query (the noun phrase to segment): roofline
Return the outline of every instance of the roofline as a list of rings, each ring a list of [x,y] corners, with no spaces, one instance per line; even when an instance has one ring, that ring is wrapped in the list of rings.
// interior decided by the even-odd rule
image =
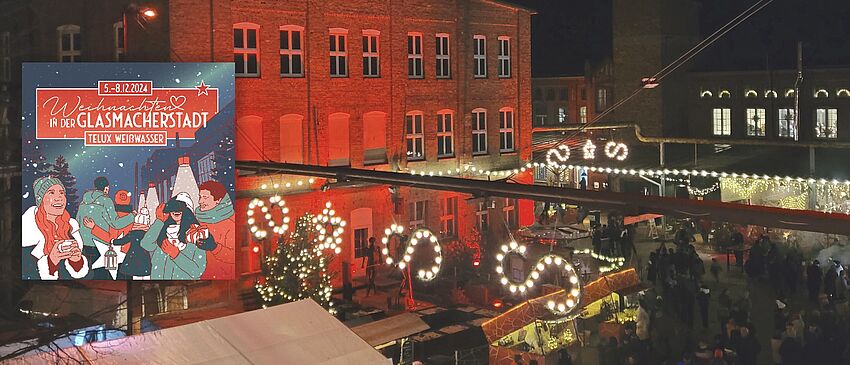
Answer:
[[[495,3],[500,5],[512,8],[519,10],[523,10],[529,12],[531,16],[538,14],[537,10],[533,8],[526,6],[517,4],[509,1],[501,0],[483,0],[481,1]]]

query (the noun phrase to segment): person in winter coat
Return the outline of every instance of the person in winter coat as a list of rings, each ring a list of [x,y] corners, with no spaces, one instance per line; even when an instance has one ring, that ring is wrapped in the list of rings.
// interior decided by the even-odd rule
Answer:
[[[84,226],[90,229],[94,237],[102,242],[118,246],[126,255],[118,268],[117,279],[137,279],[141,280],[148,279],[150,274],[150,254],[140,246],[140,241],[148,229],[147,225],[134,222],[120,229],[112,228],[106,230],[96,225],[93,219],[86,217],[83,222]],[[115,209],[119,218],[126,216],[132,211],[129,192],[120,189],[115,195]]]
[[[646,307],[645,301],[641,300],[639,306],[636,321],[636,327],[635,332],[638,338],[643,342],[648,341],[650,337],[649,329],[651,320],[649,312]]]
[[[207,252],[204,248],[215,247],[215,240],[210,234],[206,237],[190,232],[197,230],[198,222],[186,202],[175,197],[162,206],[150,228],[141,241],[141,246],[151,253],[151,280],[199,280],[206,268],[206,258]]]
[[[22,216],[22,278],[26,280],[45,280],[78,279],[84,278],[89,274],[90,262],[82,252],[83,244],[79,231],[80,227],[77,221],[70,216],[66,209],[67,201],[65,194],[65,189],[60,180],[54,177],[43,177],[38,179],[33,183],[33,187],[36,205],[27,209]]]
[[[813,303],[818,303],[818,298],[822,281],[822,271],[818,260],[814,260],[811,265],[807,266],[807,287],[809,296],[809,300]]]
[[[706,285],[702,285],[697,293],[697,296],[696,300],[698,304],[701,319],[704,330],[708,328],[709,307],[710,295],[710,290]]]
[[[214,238],[217,246],[206,254],[207,265],[201,279],[231,280],[235,278],[235,216],[232,201],[225,188],[222,184],[216,181],[211,180],[203,183],[199,186],[199,202],[195,214],[198,221],[209,230],[209,235]]]
[[[94,180],[95,189],[86,191],[83,196],[77,213],[76,220],[83,223],[86,217],[94,221],[95,225],[106,231],[113,229],[122,229],[134,222],[135,214],[129,213],[123,217],[119,217],[115,209],[115,205],[113,201],[109,196],[110,185],[106,177],[100,176]],[[92,232],[91,228],[84,226],[80,228],[80,235],[83,242],[83,253],[87,258],[89,262],[93,263],[100,257],[100,253],[97,248],[94,242],[95,237]],[[108,279],[112,279],[111,275],[103,268],[93,269],[89,278],[101,280]]]

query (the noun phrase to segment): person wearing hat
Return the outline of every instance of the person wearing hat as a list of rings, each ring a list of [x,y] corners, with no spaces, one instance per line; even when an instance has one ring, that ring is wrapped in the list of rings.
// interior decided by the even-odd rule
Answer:
[[[101,241],[110,243],[120,248],[126,255],[118,268],[117,279],[136,279],[143,280],[149,278],[150,272],[150,254],[140,247],[140,241],[150,226],[134,222],[121,229],[109,228],[108,231],[96,225],[91,218],[86,217],[83,222],[84,226],[90,228],[94,236]],[[125,190],[118,190],[115,195],[115,209],[119,218],[126,216],[132,212],[130,193]]]
[[[198,236],[189,233],[199,225],[189,204],[178,196],[176,196],[160,207],[156,218],[143,238],[140,243],[141,247],[151,253],[151,271],[150,279],[155,280],[199,280],[206,268],[206,252],[201,248],[216,244],[212,236],[198,238]]]
[[[22,278],[27,280],[83,279],[89,274],[89,261],[82,253],[83,242],[79,232],[80,227],[77,221],[69,216],[67,209],[67,199],[65,193],[65,189],[60,180],[54,177],[47,176],[36,179],[32,186],[35,198],[35,205],[27,209],[22,216]]]
[[[109,197],[110,184],[106,177],[100,176],[94,180],[94,189],[86,191],[83,196],[76,217],[77,221],[84,222],[86,218],[91,219],[95,225],[108,232],[111,229],[123,229],[134,222],[135,215],[131,212],[122,217],[117,214],[113,199]],[[92,229],[84,225],[85,226],[79,228],[83,243],[83,253],[92,264],[100,257],[100,253],[97,248],[94,241],[97,237],[92,233]],[[112,277],[105,268],[93,269],[89,279],[107,280],[111,280]]]

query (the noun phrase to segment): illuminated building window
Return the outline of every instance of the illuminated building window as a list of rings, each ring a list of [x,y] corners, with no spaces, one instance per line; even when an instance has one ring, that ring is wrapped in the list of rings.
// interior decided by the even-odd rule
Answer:
[[[279,129],[280,161],[291,163],[303,163],[303,116],[295,114],[288,114],[281,117],[279,121]]]
[[[426,215],[427,211],[427,201],[422,200],[420,201],[414,201],[409,204],[409,223],[411,231],[425,226]]]
[[[766,90],[764,94],[765,96],[765,98],[777,98],[777,93],[773,90]]]
[[[423,78],[423,65],[422,42],[422,33],[408,33],[407,40],[408,44],[407,48],[408,58],[408,74],[409,78]]]
[[[457,210],[457,197],[455,196],[441,199],[441,205],[440,216],[441,226],[440,234],[442,238],[452,238],[457,236],[457,222],[456,218]]]
[[[515,210],[516,203],[516,199],[504,198],[504,204],[502,209],[503,213],[503,217],[508,229],[514,229],[518,228],[517,221],[516,208]]]
[[[454,155],[453,132],[453,113],[447,109],[443,111],[439,111],[437,115],[437,143],[438,157],[450,157]]]
[[[436,78],[451,78],[450,67],[450,60],[449,35],[445,33],[441,33],[436,35],[435,39],[436,47],[436,70],[435,72]]]
[[[241,118],[236,121],[235,152],[237,160],[258,161],[266,160],[263,157],[263,142],[262,117],[250,115]]]
[[[476,217],[477,227],[480,232],[484,232],[488,230],[489,224],[489,217],[488,202],[484,201],[478,203],[478,208],[475,213]]]
[[[729,98],[731,97],[731,93],[727,90],[721,90],[718,95],[718,98]]]
[[[713,134],[717,136],[727,136],[731,134],[731,125],[730,116],[731,112],[729,108],[713,108]]]
[[[511,77],[511,70],[510,41],[510,37],[505,36],[498,37],[499,46],[498,63],[499,67],[498,72],[498,76],[501,78],[507,78]]]
[[[765,130],[765,109],[761,108],[746,108],[747,120],[747,135],[750,136],[764,137],[766,135]]]
[[[114,61],[119,62],[124,61],[125,47],[125,34],[124,25],[123,21],[118,21],[113,24],[113,31]]]
[[[758,97],[758,93],[754,90],[753,89],[749,89],[745,91],[745,97],[748,98],[754,97]]]
[[[579,111],[580,115],[580,122],[582,123],[586,123],[587,121],[587,108],[586,106],[582,106]]]
[[[474,35],[473,39],[474,51],[473,55],[474,61],[474,77],[479,78],[487,78],[486,50],[486,37],[483,35]]]
[[[424,115],[420,112],[408,112],[405,118],[405,129],[406,151],[407,161],[423,160],[425,158],[424,147],[424,140],[423,127],[422,120]]]
[[[514,129],[514,116],[512,108],[502,108],[499,112],[499,120],[500,152],[512,152],[515,150]]]
[[[81,55],[81,42],[80,27],[77,25],[68,24],[57,27],[58,37],[58,58],[59,62],[79,62]]]
[[[837,109],[831,108],[828,109],[824,108],[818,108],[816,111],[816,121],[815,130],[817,138],[837,138]]]
[[[0,33],[0,80],[8,82],[11,81],[11,59],[10,54],[11,44],[10,31]]]
[[[778,111],[778,133],[779,137],[792,138],[796,138],[797,133],[797,129],[795,117],[795,110],[790,108],[780,108]]]
[[[350,126],[349,121],[350,115],[345,113],[334,113],[329,115],[328,120],[328,166],[350,166],[350,139],[349,130]]]
[[[487,154],[487,114],[485,109],[477,108],[472,111],[472,151],[473,155],[482,155]]]
[[[795,91],[796,90],[788,88],[790,89],[786,89],[784,95],[786,98],[790,98],[795,96]]]
[[[353,230],[354,242],[354,258],[360,258],[367,256],[368,242],[368,228],[356,228]]]
[[[380,67],[379,44],[379,32],[376,30],[364,30],[362,39],[363,43],[363,77],[380,77]]]
[[[234,40],[234,50],[235,76],[251,77],[255,77],[259,76],[259,51],[258,46],[259,42],[258,37],[259,29],[259,25],[251,23],[238,23],[233,26]]]
[[[558,110],[558,121],[559,123],[563,123],[567,122],[567,115],[566,108],[564,107],[559,107]]]
[[[703,98],[711,98],[713,95],[711,91],[709,90],[702,90],[700,94],[700,97]]]
[[[850,97],[850,90],[846,89],[840,89],[836,92],[836,96],[839,97]]]
[[[387,125],[387,114],[383,112],[370,112],[364,114],[363,121],[363,136],[364,164],[369,165],[387,163],[386,141]]]
[[[280,26],[280,75],[283,77],[301,77],[304,75],[303,70],[303,40],[302,35],[304,34],[303,27],[291,25]]]
[[[347,30],[338,28],[333,28],[329,30],[329,46],[330,68],[330,77],[348,77],[347,58]]]
[[[609,89],[605,88],[597,89],[596,108],[597,111],[602,111],[608,108],[609,98]]]
[[[373,217],[371,208],[360,208],[352,210],[349,224],[352,230],[354,258],[360,258],[366,256],[368,252],[369,238],[372,237],[372,225]],[[342,255],[349,255],[352,253],[346,253]]]
[[[828,98],[829,96],[829,94],[827,90],[823,89],[819,89],[814,92],[814,97],[817,98]]]
[[[534,171],[534,180],[537,182],[546,182],[548,181],[547,172],[547,167],[543,166],[536,166]]]

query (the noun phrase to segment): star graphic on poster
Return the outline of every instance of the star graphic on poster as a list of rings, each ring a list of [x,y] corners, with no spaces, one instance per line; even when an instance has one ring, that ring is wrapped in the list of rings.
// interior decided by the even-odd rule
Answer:
[[[206,85],[202,79],[200,85],[194,87],[198,89],[198,96],[203,95],[209,95],[208,92],[209,85]]]
[[[92,239],[100,255],[100,256],[92,265],[91,269],[105,268],[105,253],[109,250],[110,245],[101,241],[97,239]],[[124,260],[127,254],[122,251],[120,246],[114,246],[113,250],[117,253],[117,261],[120,265]],[[110,274],[113,280],[115,280],[117,275],[117,269],[115,270],[107,270]]]

